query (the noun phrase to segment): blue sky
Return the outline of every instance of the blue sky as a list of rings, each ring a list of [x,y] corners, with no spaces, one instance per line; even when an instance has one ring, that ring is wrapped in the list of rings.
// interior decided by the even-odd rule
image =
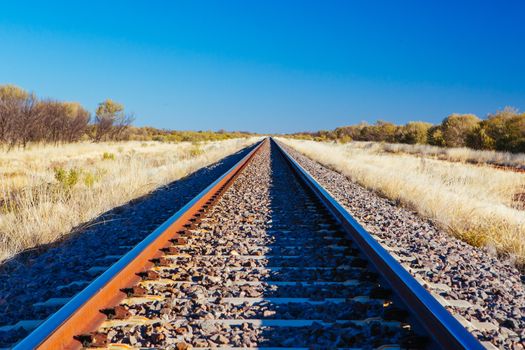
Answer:
[[[451,112],[474,113],[482,117],[507,105],[525,109],[525,3],[521,1],[271,1],[102,1],[66,2],[0,1],[0,83],[12,83],[45,97],[79,102],[93,112],[97,103],[108,97],[121,102],[137,116],[136,124],[176,129],[208,130],[225,129],[264,132],[286,132],[323,129],[360,122],[381,119],[399,123],[415,120],[438,122]]]

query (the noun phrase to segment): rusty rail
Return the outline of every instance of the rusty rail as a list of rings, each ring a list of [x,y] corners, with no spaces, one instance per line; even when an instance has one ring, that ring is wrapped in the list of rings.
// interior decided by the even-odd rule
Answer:
[[[23,340],[14,347],[14,349],[78,349],[82,347],[82,343],[73,337],[94,331],[106,319],[106,315],[99,311],[115,306],[127,296],[122,290],[136,285],[141,279],[138,274],[151,268],[155,264],[151,261],[163,255],[161,250],[171,246],[170,240],[179,237],[179,233],[191,222],[190,220],[198,217],[209,207],[240,173],[261,147],[263,143],[270,142],[266,139],[255,146],[253,150],[228,171],[215,181],[155,230],[136,246],[91,283],[58,311],[51,316]]]
[[[485,349],[483,345],[464,327],[388,252],[340,205],[305,169],[276,142],[272,140],[291,167],[307,187],[311,189],[324,205],[343,226],[349,238],[356,243],[360,250],[364,253],[387,283],[419,322],[431,337],[435,348],[446,349]]]

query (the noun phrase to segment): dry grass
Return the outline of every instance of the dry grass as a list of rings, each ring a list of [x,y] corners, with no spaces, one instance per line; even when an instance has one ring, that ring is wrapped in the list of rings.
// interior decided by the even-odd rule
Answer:
[[[419,144],[414,145],[406,144],[376,143],[378,142],[353,142],[348,144],[348,147],[364,149],[372,153],[383,153],[406,154],[448,161],[481,164],[485,163],[488,164],[512,167],[525,169],[525,154],[521,153],[517,153],[490,151],[475,150],[468,148],[448,148]]]
[[[450,233],[476,246],[486,245],[495,247],[499,252],[509,254],[521,265],[525,263],[525,213],[522,202],[518,202],[521,193],[525,193],[525,174],[501,170],[490,166],[466,164],[418,157],[406,154],[396,155],[374,151],[372,147],[357,147],[351,144],[344,145],[329,143],[283,139],[281,140],[309,157],[343,174],[363,186],[378,192],[415,210],[424,217],[431,218]]]
[[[204,166],[208,165],[257,141],[252,138],[193,144],[184,142],[173,144],[153,142],[88,143],[70,144],[57,147],[49,146],[33,146],[33,149],[0,153],[0,262],[23,250],[55,241],[71,231],[74,227],[86,222],[115,207],[148,193],[161,186],[185,176]]]

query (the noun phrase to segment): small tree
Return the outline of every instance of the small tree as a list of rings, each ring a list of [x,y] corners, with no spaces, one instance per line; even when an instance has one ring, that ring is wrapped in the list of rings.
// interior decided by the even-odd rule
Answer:
[[[66,110],[67,124],[66,134],[65,137],[67,142],[72,142],[80,140],[87,130],[90,118],[90,113],[85,109],[78,103],[74,102],[64,102],[63,104]]]
[[[369,125],[365,126],[361,129],[361,133],[360,138],[365,141],[390,142],[395,142],[396,136],[398,132],[398,126],[392,123],[380,120],[379,120],[373,125]]]
[[[4,85],[0,87],[0,142],[6,144],[11,148],[18,144],[20,144],[30,130],[26,131],[23,129],[26,125],[30,118],[28,116],[32,111],[34,96],[22,89],[13,85]]]
[[[519,114],[518,110],[507,106],[506,108],[491,115],[482,124],[486,134],[494,140],[495,149],[502,151],[519,152],[525,152],[525,113]]]
[[[8,120],[7,129],[7,143],[11,149],[17,145],[25,148],[28,143],[37,137],[38,129],[40,128],[41,116],[37,108],[38,101],[36,97],[33,93],[29,93],[17,87],[10,85],[6,85],[1,93],[3,102],[6,107],[6,116]]]
[[[63,141],[64,135],[67,128],[67,108],[60,102],[51,100],[39,101],[36,107],[40,116],[40,122],[37,130],[33,138],[33,141],[45,141],[52,142],[56,144]]]
[[[480,120],[477,116],[470,114],[453,114],[443,120],[441,128],[443,135],[444,140],[447,147],[462,147],[466,146],[467,141],[467,137],[475,128],[479,126]]]
[[[119,139],[123,133],[131,124],[134,118],[130,114],[125,114],[123,105],[113,101],[111,99],[107,99],[99,104],[96,111],[95,124],[94,141],[98,142],[104,139]]]
[[[346,138],[344,139],[361,140],[362,138],[362,129],[369,125],[365,122],[361,122],[360,124],[336,128],[334,131],[335,134],[338,139],[341,139]]]
[[[495,148],[495,143],[494,139],[487,134],[485,127],[484,120],[482,123],[467,135],[466,144],[470,148],[481,150],[491,150]]]
[[[400,142],[404,143],[413,144],[423,144],[427,143],[428,137],[428,130],[432,127],[432,123],[420,122],[410,122],[400,129]]]
[[[446,145],[442,130],[441,125],[435,125],[431,127],[430,127],[427,133],[427,142],[431,145],[442,147]]]

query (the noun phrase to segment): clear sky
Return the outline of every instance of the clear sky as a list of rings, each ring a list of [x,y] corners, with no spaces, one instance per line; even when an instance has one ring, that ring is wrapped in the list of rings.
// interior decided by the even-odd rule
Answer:
[[[80,102],[92,112],[100,101],[108,97],[120,102],[137,115],[136,124],[175,129],[210,130],[221,129],[266,132],[285,132],[322,129],[379,119],[400,123],[415,120],[438,122],[451,112],[474,113],[481,117],[509,105],[525,110],[525,1],[406,1],[284,1],[113,1],[0,1],[0,83],[12,83],[45,97]]]

